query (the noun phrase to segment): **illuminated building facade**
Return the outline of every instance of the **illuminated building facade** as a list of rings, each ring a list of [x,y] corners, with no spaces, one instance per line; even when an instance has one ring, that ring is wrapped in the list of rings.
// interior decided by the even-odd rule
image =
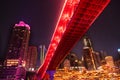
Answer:
[[[39,46],[40,50],[40,65],[42,65],[44,61],[45,57],[45,49],[46,51],[45,45],[41,45]]]
[[[6,59],[7,66],[14,66],[18,65],[18,59],[24,60],[24,59],[26,55],[26,53],[28,46],[29,37],[30,33],[30,29],[29,25],[26,24],[22,21],[20,21],[19,24],[15,24],[14,28],[13,26],[12,34],[9,41],[8,50],[7,54]]]
[[[95,70],[96,68],[95,59],[94,55],[95,56],[93,52],[93,50],[90,39],[86,36],[83,38],[84,47],[83,50],[83,59],[84,63],[83,61],[85,67],[87,68],[85,69],[91,70]]]
[[[25,70],[24,66],[20,65],[15,69],[17,69],[15,75],[15,79],[13,80],[25,80],[26,74],[26,68]]]
[[[37,56],[38,52],[37,51],[37,47],[35,46],[30,46],[29,45],[27,54],[26,59],[26,70],[29,71],[35,71],[36,67]]]
[[[107,66],[114,67],[115,66],[114,61],[112,56],[106,56],[105,58],[106,64]]]
[[[83,63],[86,68],[86,69],[91,70],[97,69],[94,67],[94,63],[92,57],[93,59],[92,55],[93,56],[91,51],[90,48],[84,48],[83,51],[83,60],[84,58]]]
[[[25,79],[26,71],[24,67],[25,67],[25,58],[27,54],[26,51],[27,53],[28,45],[29,37],[30,33],[30,29],[29,25],[26,24],[22,21],[20,21],[19,24],[15,24],[14,28],[13,26],[12,34],[9,41],[8,47],[8,51],[6,56],[5,65],[6,66],[1,67],[0,70],[0,80],[23,80]]]
[[[0,80],[14,80],[16,72],[16,70],[17,70],[15,66],[4,66],[0,67]]]

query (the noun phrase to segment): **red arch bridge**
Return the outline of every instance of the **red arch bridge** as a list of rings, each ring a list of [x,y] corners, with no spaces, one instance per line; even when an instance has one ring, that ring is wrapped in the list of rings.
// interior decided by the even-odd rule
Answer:
[[[62,8],[61,13],[59,18],[54,32],[46,54],[44,62],[39,68],[37,72],[38,77],[41,79],[43,78],[47,70],[56,70],[56,67],[58,67],[60,63],[66,56],[69,52],[74,46],[78,41],[86,32],[90,27],[92,24],[105,8],[108,4],[111,1],[109,0],[65,0]]]

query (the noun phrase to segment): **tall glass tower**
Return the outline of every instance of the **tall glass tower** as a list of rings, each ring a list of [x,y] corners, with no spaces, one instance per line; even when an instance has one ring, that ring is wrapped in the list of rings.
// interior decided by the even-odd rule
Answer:
[[[7,66],[13,66],[18,65],[18,61],[19,63],[21,60],[21,62],[25,61],[25,57],[27,56],[27,51],[29,39],[30,33],[30,27],[27,23],[26,25],[23,21],[20,21],[19,24],[15,24],[14,28],[13,26],[12,34],[10,38],[8,46],[8,50],[6,58]]]

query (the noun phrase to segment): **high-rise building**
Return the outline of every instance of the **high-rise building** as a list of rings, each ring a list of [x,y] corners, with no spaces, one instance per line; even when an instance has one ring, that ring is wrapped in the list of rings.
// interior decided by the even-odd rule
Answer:
[[[1,67],[0,70],[0,80],[24,80],[25,78],[25,76],[26,72],[23,64],[21,63],[25,62],[25,57],[28,46],[29,37],[30,33],[30,29],[29,25],[26,24],[22,21],[21,20],[19,24],[15,24],[15,25],[12,30],[12,36],[11,34],[8,46],[8,51],[6,55],[6,61],[5,59],[6,65]]]
[[[19,24],[15,24],[14,28],[13,26],[12,34],[9,41],[8,50],[7,54],[6,59],[7,66],[14,66],[18,65],[18,63],[19,59],[23,60],[20,62],[24,61],[24,57],[25,58],[28,46],[29,37],[30,33],[30,29],[29,25],[26,24],[22,21],[20,21]]]
[[[112,56],[107,56],[105,57],[106,65],[110,67],[114,67],[115,66],[114,61]]]
[[[40,65],[42,65],[44,61],[45,57],[45,52],[46,50],[45,45],[41,45],[39,46],[40,50]]]
[[[36,67],[37,57],[38,52],[37,51],[37,47],[35,46],[30,46],[29,45],[28,50],[26,58],[26,70],[29,71],[35,71]]]
[[[97,68],[95,63],[95,59],[93,50],[90,39],[86,36],[83,38],[83,45],[84,43],[83,52],[83,60],[84,66],[87,68],[85,69],[92,70],[93,70]]]
[[[85,35],[83,38],[83,41],[84,47],[88,47],[92,49],[93,51],[92,43],[90,39]]]

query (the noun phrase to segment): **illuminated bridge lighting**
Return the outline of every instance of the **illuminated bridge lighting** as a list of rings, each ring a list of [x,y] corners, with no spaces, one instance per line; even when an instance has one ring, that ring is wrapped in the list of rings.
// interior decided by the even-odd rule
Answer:
[[[60,63],[65,57],[73,47],[78,41],[85,33],[96,19],[108,4],[111,1],[109,0],[65,0],[61,13],[56,26],[54,33],[52,37],[51,42],[48,49],[44,62],[39,68],[37,73],[39,78],[42,79],[47,70],[55,70],[57,66],[58,67]]]

